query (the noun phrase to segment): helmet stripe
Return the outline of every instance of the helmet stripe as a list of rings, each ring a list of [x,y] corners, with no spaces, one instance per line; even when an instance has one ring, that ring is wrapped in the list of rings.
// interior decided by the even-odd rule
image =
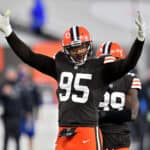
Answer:
[[[76,42],[77,38],[76,26],[73,26],[73,42],[75,40]]]
[[[71,26],[70,30],[71,40],[75,40],[73,38],[73,28]]]
[[[104,43],[104,46],[102,48],[102,54],[104,54],[105,50],[106,43]]]
[[[77,40],[79,40],[79,27],[77,25],[76,28]]]
[[[110,54],[110,53],[112,42],[110,42],[108,48],[108,54]]]
[[[109,54],[110,52],[111,42],[109,41],[105,43],[104,53],[103,51],[104,54]]]
[[[73,41],[77,41],[79,37],[79,31],[78,26],[74,26],[72,27],[70,33],[71,31],[71,36]]]

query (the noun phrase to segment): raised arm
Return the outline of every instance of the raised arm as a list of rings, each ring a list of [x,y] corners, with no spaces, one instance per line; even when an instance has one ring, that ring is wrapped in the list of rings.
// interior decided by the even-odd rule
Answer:
[[[12,49],[19,58],[29,65],[43,73],[44,73],[53,77],[54,78],[56,78],[56,72],[55,61],[51,58],[47,56],[40,54],[34,53],[23,41],[18,38],[14,32],[13,32],[7,37],[6,38],[7,40]]]
[[[136,20],[137,33],[137,37],[132,46],[130,51],[128,55],[125,59],[116,61],[115,62],[106,64],[105,71],[104,69],[105,74],[104,76],[104,80],[109,83],[115,80],[116,80],[121,77],[126,73],[128,72],[135,67],[142,52],[145,39],[145,29],[142,17],[139,11]],[[111,71],[111,75],[110,77],[110,73]]]
[[[26,63],[36,69],[43,73],[44,73],[51,76],[56,79],[56,70],[55,61],[51,58],[47,56],[40,54],[38,54],[34,52],[20,39],[19,38],[13,31],[9,21],[9,16],[7,12],[5,15],[0,14],[0,29],[5,35],[6,39],[8,43],[11,47],[12,49],[19,58]]]

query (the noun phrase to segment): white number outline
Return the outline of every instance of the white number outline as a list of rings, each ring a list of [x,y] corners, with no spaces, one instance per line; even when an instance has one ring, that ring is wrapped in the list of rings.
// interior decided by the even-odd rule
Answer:
[[[88,87],[89,86],[81,85],[80,86],[80,81],[83,80],[91,80],[92,78],[92,74],[80,73],[75,74],[75,75],[73,78],[73,74],[70,72],[62,72],[60,77],[60,81],[59,85],[60,89],[66,90],[66,92],[64,96],[62,93],[59,93],[59,98],[61,102],[65,102],[65,101],[69,100],[70,96],[71,96],[72,101],[76,103],[86,103],[88,100],[89,95],[90,91]],[[76,91],[80,91],[84,93],[83,94],[82,97],[80,97],[76,94],[72,94],[71,91],[72,85]],[[68,79],[67,80],[66,84],[65,82],[64,84],[64,78]],[[75,78],[74,82],[73,82],[74,77]]]
[[[104,97],[104,101],[99,103],[99,107],[104,109],[102,110],[105,111],[110,111],[110,105],[113,109],[117,109],[119,111],[123,110],[123,109],[125,105],[125,101],[126,97],[125,93],[116,91],[111,93],[110,94],[107,90],[107,92],[105,92]],[[117,98],[120,98],[121,102],[120,100],[120,103],[117,103]]]

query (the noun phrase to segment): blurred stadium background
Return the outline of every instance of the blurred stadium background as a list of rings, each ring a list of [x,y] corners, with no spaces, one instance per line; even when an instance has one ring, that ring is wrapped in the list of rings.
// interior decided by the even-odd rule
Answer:
[[[149,9],[150,5],[150,0],[81,0],[67,0],[63,1],[59,0],[12,0],[1,0],[0,7],[0,12],[4,12],[9,8],[11,12],[11,22],[14,29],[19,36],[31,47],[36,51],[48,55],[52,55],[55,51],[61,49],[61,39],[63,34],[66,29],[75,24],[80,25],[87,27],[92,35],[93,39],[94,49],[96,49],[100,43],[106,40],[115,41],[121,44],[127,51],[130,50],[130,47],[135,38],[136,34],[135,24],[134,22],[136,11],[140,10],[142,13],[146,22],[146,32],[147,36],[143,54],[139,61],[137,65],[137,69],[141,79],[143,81],[147,79],[149,71],[150,61],[149,57],[150,55],[150,19],[150,13]],[[57,120],[57,113],[56,96],[53,91],[56,89],[56,85],[55,81],[33,70],[33,74],[35,82],[39,85],[43,96],[44,102],[43,106],[41,107],[40,116],[37,122],[37,131],[35,139],[35,150],[46,149],[53,149],[55,141],[56,134]],[[0,80],[3,81],[3,74],[6,68],[10,66],[15,66],[21,62],[10,49],[6,41],[3,37],[3,35],[0,35],[0,74],[1,72]],[[3,129],[0,123],[0,150],[2,149]],[[27,149],[26,144],[26,140],[24,136],[22,139],[22,149],[25,150]],[[35,28],[34,19],[40,19],[38,28],[39,29]],[[33,8],[38,10],[38,15],[33,17]],[[133,150],[134,150],[137,143],[133,143]],[[53,46],[57,44],[57,46]],[[13,150],[12,148],[9,149]]]

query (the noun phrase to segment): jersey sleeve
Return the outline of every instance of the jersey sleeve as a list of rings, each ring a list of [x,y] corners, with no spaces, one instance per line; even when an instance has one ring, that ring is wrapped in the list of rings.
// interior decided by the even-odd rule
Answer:
[[[33,52],[22,40],[21,41],[13,31],[11,34],[11,35],[6,38],[7,42],[8,42],[12,49],[19,58],[27,64],[41,72],[51,76],[52,77],[56,79],[56,67],[54,59],[44,55]]]
[[[119,60],[109,63],[105,63],[104,65],[103,76],[103,80],[107,83],[109,83],[116,80],[120,78],[132,69],[134,68],[140,56],[143,49],[144,41],[143,42],[138,40],[137,38],[134,42],[128,55],[125,59]]]
[[[142,84],[140,79],[133,73],[129,73],[128,75],[130,75],[132,79],[131,82],[130,88],[132,89],[136,89],[141,90],[142,88]]]

